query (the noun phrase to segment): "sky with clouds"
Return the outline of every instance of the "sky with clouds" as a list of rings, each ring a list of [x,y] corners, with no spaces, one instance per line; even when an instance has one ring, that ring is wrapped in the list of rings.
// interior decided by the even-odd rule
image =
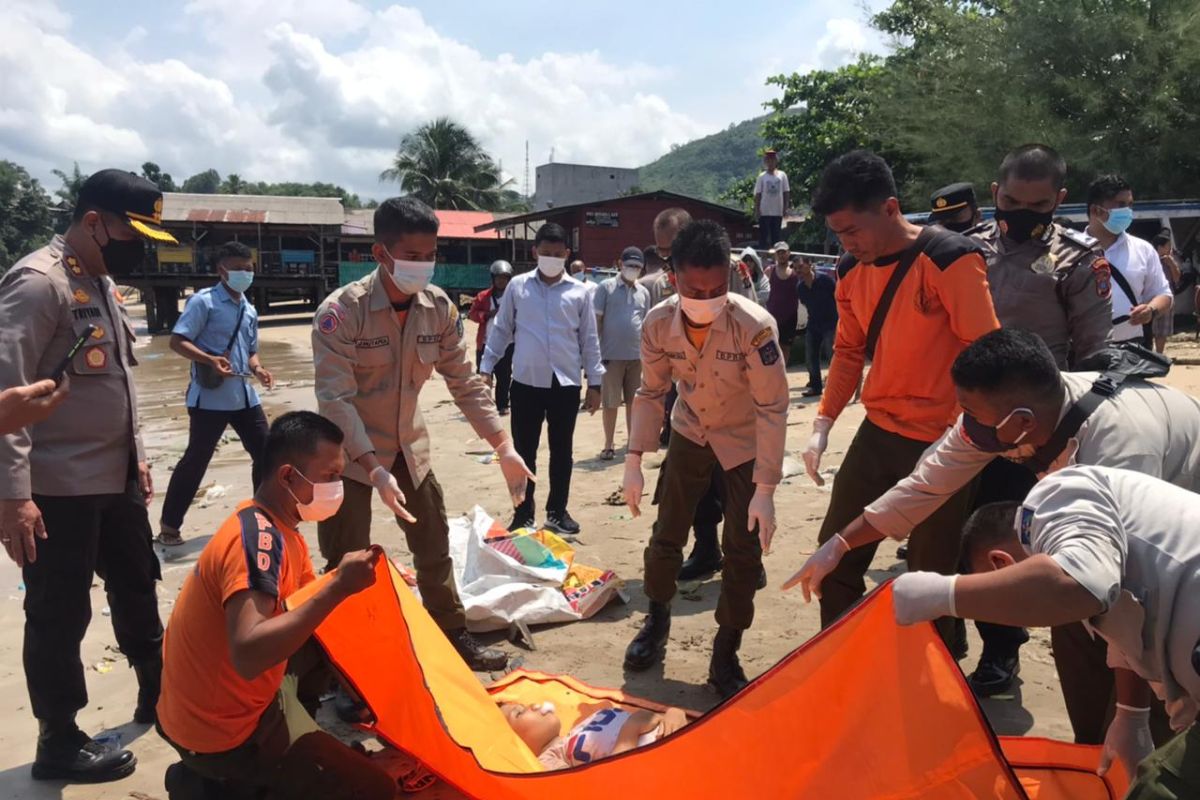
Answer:
[[[51,169],[129,167],[153,160],[178,180],[209,167],[250,180],[332,181],[370,198],[386,196],[390,189],[377,180],[404,133],[434,116],[450,115],[474,132],[508,172],[523,182],[525,143],[533,166],[553,160],[632,167],[646,163],[679,144],[758,114],[773,92],[763,81],[771,74],[840,66],[864,51],[882,52],[886,43],[866,22],[887,0],[847,2],[656,2],[617,0],[548,4],[522,0],[496,4],[450,0],[400,4],[383,0],[121,0],[5,0],[0,6],[0,159],[15,160],[54,189]]]

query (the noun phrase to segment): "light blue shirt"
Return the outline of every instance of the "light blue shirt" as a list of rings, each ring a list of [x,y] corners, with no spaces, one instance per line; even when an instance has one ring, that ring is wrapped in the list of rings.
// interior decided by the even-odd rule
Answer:
[[[595,291],[592,299],[595,312],[600,318],[600,334],[602,357],[606,360],[638,361],[641,357],[641,332],[644,319],[651,306],[649,291],[636,283],[631,286],[619,276],[603,281]]]
[[[505,292],[498,311],[490,326],[480,372],[490,375],[510,344],[514,344],[512,379],[537,388],[550,388],[555,377],[562,386],[580,386],[581,373],[586,372],[588,386],[599,386],[604,373],[595,317],[588,287],[576,279],[566,275],[553,285],[547,286],[536,270],[514,277]]]
[[[258,351],[258,323],[256,309],[243,297],[236,301],[221,282],[215,286],[199,290],[188,301],[172,332],[187,339],[209,355],[222,355],[232,337],[240,306],[245,308],[237,335],[230,350],[229,359],[234,374],[250,374],[249,358]],[[193,362],[186,403],[188,407],[206,410],[231,411],[254,407],[260,404],[260,399],[250,379],[235,377],[226,378],[218,389],[204,389],[196,380],[197,365]]]

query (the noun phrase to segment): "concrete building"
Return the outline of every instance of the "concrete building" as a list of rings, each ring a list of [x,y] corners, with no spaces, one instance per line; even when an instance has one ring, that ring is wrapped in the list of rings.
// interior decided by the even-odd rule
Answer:
[[[548,163],[535,168],[535,194],[533,200],[533,210],[537,211],[615,198],[633,191],[638,187],[638,169],[559,163]]]

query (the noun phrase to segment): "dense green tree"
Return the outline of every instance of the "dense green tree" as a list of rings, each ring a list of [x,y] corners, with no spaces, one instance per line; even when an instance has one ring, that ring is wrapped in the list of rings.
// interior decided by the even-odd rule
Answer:
[[[0,161],[0,273],[4,272],[23,256],[46,244],[53,234],[51,198],[36,179],[32,178],[24,168],[10,161]]]
[[[70,174],[56,168],[51,172],[61,181],[62,186],[55,191],[55,195],[58,199],[56,210],[53,214],[55,232],[63,234],[69,225],[71,214],[77,202],[80,189],[89,176],[81,171],[78,163],[74,161],[72,170]]]
[[[215,169],[209,168],[186,179],[182,185],[181,191],[187,193],[214,194],[220,192],[222,183],[220,175]]]
[[[504,180],[499,166],[466,128],[445,116],[424,124],[404,137],[390,167],[381,173],[380,180],[397,182],[403,192],[420,199],[435,208],[492,210],[501,207],[503,200],[502,192],[512,184],[512,180]]]
[[[237,173],[231,173],[226,178],[221,187],[221,192],[229,194],[240,194],[245,193],[246,184]]]
[[[178,190],[170,174],[162,172],[160,168],[156,163],[147,161],[142,166],[142,176],[153,183],[163,192],[174,192]]]

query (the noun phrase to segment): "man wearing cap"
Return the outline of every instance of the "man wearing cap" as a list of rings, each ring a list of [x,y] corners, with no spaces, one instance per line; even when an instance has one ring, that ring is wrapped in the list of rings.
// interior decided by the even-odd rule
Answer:
[[[799,298],[797,287],[800,279],[798,274],[792,270],[789,244],[781,240],[772,247],[773,261],[768,271],[769,291],[765,306],[775,321],[779,332],[780,344],[786,355],[789,351],[797,330]]]
[[[598,327],[602,360],[605,370],[602,380],[601,398],[605,444],[600,456],[602,460],[613,460],[615,428],[619,407],[625,405],[628,434],[633,399],[641,380],[640,340],[643,321],[651,306],[649,291],[638,283],[644,266],[644,254],[639,248],[631,246],[624,249],[621,258],[620,274],[599,284],[592,299]]]
[[[504,292],[514,273],[512,265],[507,260],[496,260],[489,267],[491,286],[476,296],[468,313],[468,318],[478,325],[476,339],[476,360],[477,370],[482,363],[490,322],[497,314]],[[495,379],[494,388],[497,411],[502,417],[508,413],[512,368],[513,345],[510,345],[501,359],[497,362],[493,372]]]
[[[783,214],[790,206],[790,189],[786,173],[777,168],[777,150],[767,149],[764,154],[764,170],[757,178],[754,190],[754,212],[759,225],[759,245],[761,250],[766,250],[772,242],[781,238]]]
[[[133,772],[137,761],[131,752],[94,741],[75,724],[76,713],[88,703],[80,646],[92,614],[90,591],[95,574],[103,580],[118,645],[136,671],[139,688],[134,720],[151,724],[160,686],[162,628],[157,609],[156,582],[160,577],[147,508],[154,491],[140,436],[135,383],[132,377],[134,332],[115,282],[137,269],[145,255],[144,239],[176,243],[160,226],[162,195],[151,182],[122,170],[106,169],[93,175],[81,186],[68,231],[13,265],[0,284],[0,386],[24,385],[52,376],[76,341],[86,333],[86,342],[66,365],[71,390],[56,413],[44,421],[0,438],[0,541],[24,574],[26,619],[23,657],[32,712],[40,724],[33,778],[89,782],[116,780]]]
[[[929,222],[958,233],[963,233],[979,224],[982,220],[982,215],[978,207],[973,187],[970,183],[958,182],[941,188],[931,195],[931,211],[929,217]]]
[[[823,355],[828,351],[831,355],[838,322],[838,313],[836,297],[836,283],[830,275],[818,272],[813,263],[807,259],[802,259],[797,265],[795,272],[799,277],[796,294],[808,313],[805,331],[806,357],[809,375],[809,384],[802,393],[802,397],[820,397],[824,390],[823,378],[821,369]]]

